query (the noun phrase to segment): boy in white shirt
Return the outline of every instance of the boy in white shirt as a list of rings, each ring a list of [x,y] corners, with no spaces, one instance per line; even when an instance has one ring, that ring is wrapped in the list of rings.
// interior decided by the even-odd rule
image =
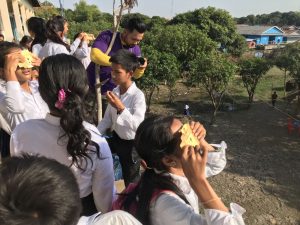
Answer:
[[[109,59],[112,64],[112,78],[115,84],[118,85],[113,91],[108,91],[106,96],[109,104],[105,112],[104,118],[100,122],[98,126],[100,133],[105,134],[108,130],[112,130],[112,137],[107,139],[111,149],[112,153],[115,153],[119,156],[124,180],[126,187],[130,183],[138,180],[140,163],[136,152],[133,148],[133,142],[137,128],[144,119],[146,108],[145,98],[143,93],[132,80],[133,72],[144,63],[144,59],[136,57],[134,54],[127,50],[121,49]]]

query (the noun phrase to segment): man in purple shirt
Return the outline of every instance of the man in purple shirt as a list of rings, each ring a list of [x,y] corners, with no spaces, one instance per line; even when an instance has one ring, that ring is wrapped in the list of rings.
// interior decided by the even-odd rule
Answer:
[[[101,94],[105,95],[107,91],[112,91],[116,86],[113,82],[111,78],[111,63],[109,62],[110,56],[114,55],[118,50],[122,49],[126,49],[135,54],[136,56],[141,57],[141,50],[138,44],[143,38],[146,30],[146,26],[140,19],[136,18],[131,18],[128,22],[125,27],[124,31],[122,33],[118,32],[115,40],[111,50],[108,55],[105,54],[109,46],[113,36],[113,32],[109,30],[103,32],[99,34],[94,43],[92,47],[91,54],[91,62],[87,69],[89,84],[93,90],[95,86],[95,72],[96,66],[100,66],[100,82],[102,83],[101,90]],[[134,78],[138,79],[142,76],[147,65],[147,61],[145,59],[145,64],[136,70],[134,74]]]

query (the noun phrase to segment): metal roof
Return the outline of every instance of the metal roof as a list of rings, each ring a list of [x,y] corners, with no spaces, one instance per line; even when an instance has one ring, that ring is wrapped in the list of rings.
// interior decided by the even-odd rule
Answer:
[[[273,28],[275,28],[279,30],[280,32],[284,33],[279,27],[275,26],[253,26],[241,24],[237,25],[236,24],[237,30],[237,31],[239,34],[248,35],[272,35],[272,33],[268,33],[266,34],[265,32]],[[274,35],[277,34],[279,33],[274,33]]]

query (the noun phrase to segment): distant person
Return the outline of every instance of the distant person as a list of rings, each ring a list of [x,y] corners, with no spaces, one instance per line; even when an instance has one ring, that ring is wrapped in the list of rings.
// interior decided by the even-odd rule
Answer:
[[[278,97],[278,96],[275,90],[271,97],[272,101],[272,105],[274,108]]]
[[[189,105],[186,104],[184,107],[184,115],[186,116],[190,116],[190,112],[189,107],[190,109]]]
[[[0,42],[3,42],[5,39],[3,34],[0,34]]]
[[[33,40],[30,36],[26,35],[20,40],[20,41],[19,43],[23,49],[29,50],[31,49],[31,45],[33,41]]]
[[[89,217],[84,216],[80,217],[81,208],[79,190],[76,179],[70,169],[66,166],[54,160],[43,157],[25,155],[18,157],[12,157],[3,161],[0,165],[0,225],[32,225],[36,224],[47,225],[135,225],[142,225],[128,213],[119,210],[105,214],[97,213]]]
[[[28,33],[29,31],[30,36],[34,39],[31,45],[31,49],[30,47],[31,52],[37,56],[38,56],[40,51],[45,44],[47,40],[46,33],[46,24],[44,20],[44,19],[37,17],[32,17],[27,20]]]

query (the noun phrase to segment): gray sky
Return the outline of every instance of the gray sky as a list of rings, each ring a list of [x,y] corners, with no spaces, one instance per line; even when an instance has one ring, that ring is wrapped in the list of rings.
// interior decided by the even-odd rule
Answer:
[[[237,17],[245,16],[251,14],[259,14],[268,13],[276,11],[284,12],[293,11],[300,11],[300,0],[139,0],[139,5],[131,12],[138,12],[149,16],[153,16],[155,15],[163,17],[170,18],[177,14],[193,10],[198,8],[210,6],[223,9],[229,11],[232,16]],[[96,4],[102,12],[107,12],[112,13],[112,4],[113,0],[87,0],[87,4]],[[65,8],[73,8],[74,4],[80,0],[62,0]],[[60,0],[48,0],[57,6],[59,1]],[[117,3],[121,1],[116,0]]]

